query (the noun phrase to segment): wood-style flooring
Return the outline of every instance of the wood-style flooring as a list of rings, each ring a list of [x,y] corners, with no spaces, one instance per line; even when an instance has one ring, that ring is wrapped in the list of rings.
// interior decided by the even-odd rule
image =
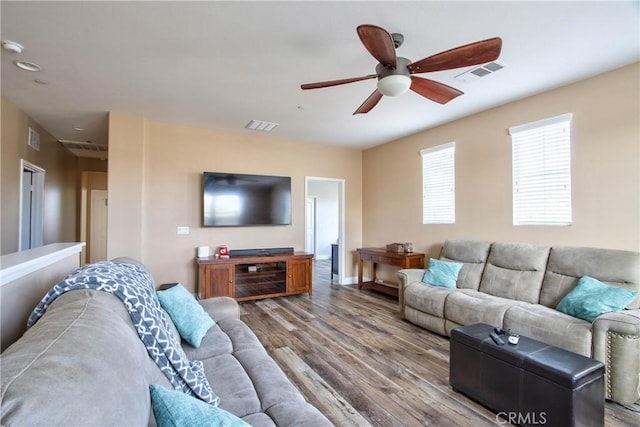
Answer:
[[[507,424],[492,412],[463,395],[453,391],[448,382],[449,352],[449,339],[427,331],[400,318],[396,299],[368,290],[359,291],[355,285],[342,286],[330,282],[329,261],[315,261],[312,298],[307,295],[241,302],[241,317],[253,330],[271,355],[301,391],[307,400],[321,411],[337,426],[487,426]],[[611,427],[640,425],[640,415],[619,405],[606,402],[605,425]]]

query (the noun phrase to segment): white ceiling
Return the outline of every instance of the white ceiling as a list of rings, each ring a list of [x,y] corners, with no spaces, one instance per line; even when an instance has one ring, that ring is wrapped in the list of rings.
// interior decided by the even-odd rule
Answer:
[[[24,44],[23,54],[2,51],[2,93],[58,139],[106,143],[108,111],[130,112],[158,121],[239,133],[255,132],[243,128],[252,119],[280,123],[269,137],[359,148],[369,147],[477,112],[639,61],[640,10],[638,1],[620,2],[459,2],[455,1],[393,2],[362,1],[352,2],[150,2],[13,2],[1,1],[1,37]],[[353,116],[353,112],[375,88],[375,79],[330,88],[302,91],[299,84],[374,74],[376,62],[357,39],[356,26],[367,22],[406,36],[397,53],[414,61],[460,45],[496,36],[503,38],[501,61],[507,68],[469,84],[454,79],[463,69],[421,75],[461,89],[466,94],[443,106],[410,92],[396,98],[386,97],[368,114]],[[44,68],[39,74],[21,71],[11,63],[17,59],[35,62]],[[75,126],[87,129],[82,132],[72,130]]]

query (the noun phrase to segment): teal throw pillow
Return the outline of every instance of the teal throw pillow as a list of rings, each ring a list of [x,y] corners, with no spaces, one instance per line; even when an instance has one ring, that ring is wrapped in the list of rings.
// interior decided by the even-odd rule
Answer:
[[[600,315],[607,312],[618,311],[622,310],[634,300],[637,296],[639,292],[608,285],[588,276],[583,276],[578,282],[575,288],[564,297],[556,307],[557,310],[564,313],[587,321],[592,322]]]
[[[432,285],[450,288],[456,288],[457,279],[461,268],[463,267],[463,263],[444,261],[435,259],[430,259],[428,269],[423,276],[422,282]]]
[[[197,426],[220,427],[246,427],[250,425],[234,415],[222,409],[195,398],[177,390],[170,390],[155,384],[149,385],[153,411],[156,421],[157,427],[190,427]]]
[[[196,300],[180,283],[168,289],[156,292],[161,305],[169,315],[176,327],[181,337],[195,348],[199,347],[203,338],[207,332],[215,323],[214,321]]]

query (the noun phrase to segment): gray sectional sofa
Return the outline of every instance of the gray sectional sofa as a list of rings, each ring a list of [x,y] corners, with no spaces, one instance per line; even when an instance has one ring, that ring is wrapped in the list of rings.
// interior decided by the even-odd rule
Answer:
[[[399,295],[401,315],[410,322],[442,335],[450,336],[452,328],[480,323],[509,328],[512,332],[599,360],[605,364],[605,398],[624,404],[632,404],[640,399],[640,297],[635,299],[624,311],[601,314],[593,323],[563,313],[555,309],[558,304],[575,286],[582,276],[592,277],[607,284],[640,292],[640,253],[628,251],[577,247],[553,247],[511,242],[489,242],[465,240],[449,240],[444,243],[439,259],[463,263],[454,288],[434,286],[422,282],[425,269],[408,269],[399,271],[400,286]]]
[[[42,318],[0,356],[2,382],[0,424],[8,426],[72,425],[83,426],[145,426],[156,424],[151,404],[149,385],[156,384],[172,389],[169,381],[149,355],[135,330],[130,316],[121,300],[106,292],[86,289],[69,291],[58,297],[49,307]],[[201,305],[216,323],[205,335],[197,349],[182,341],[182,347],[188,358],[202,361],[209,384],[220,399],[220,407],[254,426],[329,426],[333,425],[316,408],[309,404],[265,350],[253,332],[240,320],[238,304],[231,298],[222,297],[199,301]],[[172,334],[178,333],[171,322]]]

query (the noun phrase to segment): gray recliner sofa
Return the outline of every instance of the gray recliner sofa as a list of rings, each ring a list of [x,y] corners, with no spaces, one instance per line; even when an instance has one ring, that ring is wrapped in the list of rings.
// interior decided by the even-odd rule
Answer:
[[[640,297],[635,299],[624,311],[601,314],[593,323],[558,312],[555,308],[562,298],[572,290],[582,276],[589,276],[608,284],[640,292],[640,253],[630,251],[577,247],[555,247],[509,242],[490,242],[466,240],[449,240],[444,243],[439,259],[464,263],[457,279],[456,288],[445,288],[422,283],[425,269],[407,269],[397,272],[400,280],[399,298],[401,315],[410,322],[442,335],[450,336],[452,328],[478,323],[484,323],[509,329],[513,332],[599,360],[605,364],[605,398],[623,404],[632,404],[640,400]]]
[[[8,426],[140,426],[155,425],[148,385],[157,384],[172,389],[168,379],[150,357],[145,346],[138,336],[130,316],[120,299],[108,293],[95,290],[72,290],[58,297],[50,306],[42,318],[0,356],[1,376],[1,401],[0,424]],[[189,359],[202,361],[209,384],[220,399],[219,407],[234,414],[253,426],[332,426],[327,418],[308,403],[266,351],[250,328],[240,320],[238,304],[232,298],[220,297],[199,301],[216,323],[205,336],[197,349],[183,341],[181,346]],[[172,334],[179,334],[171,322]]]

